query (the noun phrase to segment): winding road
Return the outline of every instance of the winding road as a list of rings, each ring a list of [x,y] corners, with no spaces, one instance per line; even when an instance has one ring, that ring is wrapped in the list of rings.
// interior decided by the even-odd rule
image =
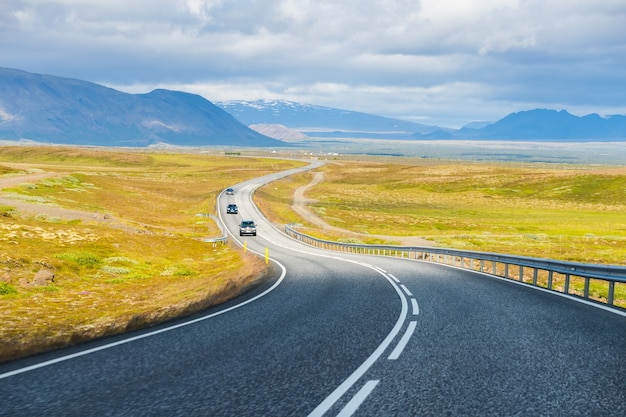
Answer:
[[[260,184],[300,170],[292,170],[236,185],[234,196],[219,196],[220,215],[235,240],[253,256],[268,256],[276,276],[239,298],[198,315],[149,329],[0,365],[0,416],[442,416],[626,416],[626,317],[542,291],[477,273],[418,261],[336,253],[308,247],[285,236],[262,217],[252,201],[252,193]],[[238,237],[237,225],[241,218],[252,218],[259,224],[256,237]],[[238,203],[239,215],[225,214],[226,203]]]

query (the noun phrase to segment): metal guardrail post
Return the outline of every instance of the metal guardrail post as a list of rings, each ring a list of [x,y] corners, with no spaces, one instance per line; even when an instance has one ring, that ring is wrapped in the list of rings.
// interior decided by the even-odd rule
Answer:
[[[548,289],[552,290],[553,288],[553,271],[550,270],[549,272],[548,285]]]

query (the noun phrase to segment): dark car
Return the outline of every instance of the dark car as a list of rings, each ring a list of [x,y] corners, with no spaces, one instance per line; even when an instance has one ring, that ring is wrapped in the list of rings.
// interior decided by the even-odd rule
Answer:
[[[240,224],[240,236],[247,235],[249,235],[256,236],[257,232],[256,223],[252,220],[243,220]]]
[[[233,195],[234,193],[234,189],[232,188],[227,188],[225,191],[227,195]]]
[[[227,213],[230,214],[237,214],[238,212],[238,206],[235,204],[228,204],[227,207]]]

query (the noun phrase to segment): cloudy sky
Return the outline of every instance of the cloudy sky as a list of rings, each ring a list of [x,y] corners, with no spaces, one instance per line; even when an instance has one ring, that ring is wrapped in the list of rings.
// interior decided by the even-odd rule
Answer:
[[[364,112],[449,127],[459,127],[472,120],[498,120],[511,112],[536,108],[565,109],[575,114],[626,114],[626,1],[622,0],[0,0],[0,66],[91,81],[132,93],[144,93],[156,88],[168,88],[200,94],[211,101],[243,99],[281,99]]]

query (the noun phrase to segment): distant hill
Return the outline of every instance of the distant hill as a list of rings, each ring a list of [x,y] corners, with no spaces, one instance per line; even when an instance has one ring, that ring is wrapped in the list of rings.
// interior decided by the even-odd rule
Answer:
[[[604,118],[596,114],[591,114],[581,117],[573,115],[564,110],[559,111],[544,109],[534,109],[536,110],[523,111],[510,114],[497,122],[477,130],[462,130],[458,133],[461,137],[470,138],[498,139],[500,138],[520,140],[524,139],[533,140],[569,140],[576,141],[592,139],[605,140],[626,139],[626,116],[620,115],[615,115]]]
[[[411,136],[415,139],[442,139],[444,135],[448,139],[516,140],[543,141],[572,141],[576,142],[591,141],[626,141],[626,115],[615,115],[607,117],[602,117],[596,114],[592,114],[580,117],[571,114],[564,110],[535,109],[510,114],[494,123],[485,125],[475,125],[479,128],[473,128],[469,125],[456,131],[434,132],[427,134],[417,133]]]
[[[269,124],[282,125],[301,132],[308,136],[317,137],[329,137],[333,138],[344,137],[375,138],[406,138],[414,132],[425,133],[436,131],[442,129],[435,126],[429,126],[402,120],[373,115],[365,113],[281,100],[256,100],[252,101],[238,100],[231,101],[216,101],[215,104],[228,112],[244,124],[249,125]]]
[[[460,129],[445,128],[414,123],[406,121],[345,110],[278,100],[258,100],[254,101],[238,101],[216,102],[216,104],[247,125],[271,124],[282,125],[301,132],[310,137],[327,138],[361,138],[415,140],[485,140],[578,141],[626,141],[626,116],[616,115],[604,118],[596,114],[579,117],[562,110],[537,109],[513,113],[495,122],[471,122]]]
[[[18,70],[0,68],[0,139],[18,140],[25,139],[43,143],[140,147],[157,144],[165,144],[185,146],[205,146],[226,145],[252,147],[285,146],[285,143],[265,136],[249,128],[215,105],[198,95],[166,90],[155,90],[147,94],[129,94],[89,82],[47,75],[34,74]]]

